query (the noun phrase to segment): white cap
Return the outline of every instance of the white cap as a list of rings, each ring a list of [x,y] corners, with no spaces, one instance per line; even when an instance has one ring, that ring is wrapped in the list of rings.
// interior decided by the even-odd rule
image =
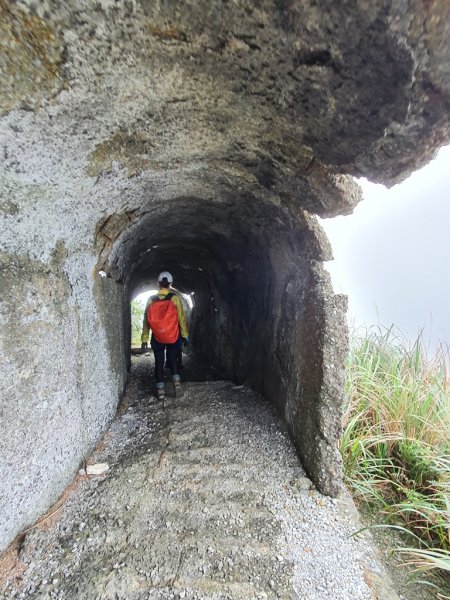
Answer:
[[[166,271],[164,271],[160,273],[158,277],[158,282],[160,282],[164,279],[167,279],[168,283],[173,283],[173,279],[172,275],[168,272]]]

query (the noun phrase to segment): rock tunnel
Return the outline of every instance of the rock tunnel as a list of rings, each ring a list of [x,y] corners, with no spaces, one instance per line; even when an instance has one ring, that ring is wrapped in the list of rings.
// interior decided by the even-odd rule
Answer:
[[[152,285],[161,269],[173,272],[178,288],[196,293],[191,330],[196,355],[224,377],[252,386],[273,402],[288,425],[305,469],[321,492],[337,495],[342,478],[338,449],[346,345],[345,298],[334,294],[323,262],[333,257],[317,219],[351,212],[361,195],[352,175],[392,185],[431,159],[438,148],[449,140],[450,76],[450,9],[448,3],[419,0],[333,2],[325,0],[193,1],[103,0],[90,3],[49,0],[0,0],[0,33],[1,237],[1,432],[0,551],[57,499],[113,418],[126,383],[130,348],[130,298]]]

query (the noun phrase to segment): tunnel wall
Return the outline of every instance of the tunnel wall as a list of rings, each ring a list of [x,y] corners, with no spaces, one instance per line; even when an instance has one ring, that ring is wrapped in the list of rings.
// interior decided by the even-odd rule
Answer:
[[[48,262],[31,258],[23,254],[0,254],[0,287],[3,297],[0,306],[2,373],[0,384],[0,453],[1,475],[0,498],[0,549],[5,548],[15,535],[28,526],[50,506],[72,480],[82,461],[92,449],[114,414],[125,380],[124,357],[122,349],[122,287],[112,280],[92,277],[92,257],[76,256],[77,269],[71,272],[64,243],[58,242]]]
[[[328,494],[335,495],[339,492],[342,476],[341,459],[338,447],[341,434],[341,424],[344,382],[344,361],[347,353],[348,337],[346,317],[347,307],[347,297],[340,295],[334,295],[328,274],[320,262],[312,261],[310,268],[310,283],[307,290],[303,290],[303,304],[301,314],[295,315],[296,326],[291,335],[291,344],[296,350],[287,358],[288,364],[279,367],[279,376],[284,385],[286,400],[284,411],[285,418],[290,427],[304,466],[318,488]],[[293,299],[297,294],[294,284],[291,296],[291,315],[294,316],[295,304]],[[290,323],[292,319],[287,319],[285,323]]]
[[[240,262],[224,274],[221,270],[209,293],[204,293],[202,305],[195,307],[202,313],[194,333],[194,339],[204,360],[212,361],[218,372],[238,383],[246,383],[258,390],[275,405],[289,427],[305,469],[320,490],[331,495],[337,494],[341,484],[341,461],[338,449],[341,425],[343,378],[343,361],[347,350],[346,297],[334,295],[329,276],[320,262],[327,256],[327,246],[317,227],[304,231],[298,222],[300,233],[291,240],[287,231],[277,235],[273,232],[263,241],[251,240],[251,251],[242,249]]]

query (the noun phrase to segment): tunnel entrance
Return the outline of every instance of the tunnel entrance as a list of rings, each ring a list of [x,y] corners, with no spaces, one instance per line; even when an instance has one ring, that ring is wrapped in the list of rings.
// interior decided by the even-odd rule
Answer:
[[[157,289],[157,274],[165,269],[173,274],[175,287],[182,293],[194,295],[195,303],[189,319],[190,336],[193,341],[185,379],[190,369],[196,379],[213,377],[251,386],[273,402],[288,424],[306,469],[320,490],[330,494],[336,494],[340,484],[340,461],[337,446],[340,430],[340,408],[342,397],[342,363],[346,348],[345,301],[333,295],[328,275],[322,268],[322,262],[329,253],[329,247],[315,218],[303,211],[248,196],[219,198],[177,197],[153,211],[142,210],[120,234],[102,266],[109,278],[123,289],[122,317],[124,329],[122,352],[129,366],[131,332],[130,301],[145,289]],[[198,376],[201,369],[208,375]]]

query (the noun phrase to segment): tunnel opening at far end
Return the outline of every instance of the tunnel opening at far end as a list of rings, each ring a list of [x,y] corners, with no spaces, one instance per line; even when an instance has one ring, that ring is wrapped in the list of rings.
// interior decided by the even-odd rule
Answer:
[[[151,344],[152,330],[149,320],[148,313],[150,303],[158,299],[160,290],[153,285],[146,286],[142,292],[142,285],[137,293],[133,292],[130,304],[130,342],[131,356],[138,360],[143,358],[146,368],[138,370],[144,373],[142,382],[149,397],[155,396],[155,362]],[[184,333],[179,328],[179,346],[177,350],[177,374],[181,376],[181,381],[198,382],[216,379],[217,375],[211,367],[211,365],[200,362],[194,355],[193,349],[194,341],[189,334],[189,328],[187,338],[183,337]],[[181,301],[187,326],[192,322],[192,316],[195,304],[194,293],[186,290],[182,291],[173,283],[170,287],[170,293],[176,295]],[[172,377],[167,352],[165,352],[164,371],[164,380],[166,384]]]
[[[130,321],[131,325],[130,334],[130,340],[131,352],[137,353],[141,350],[143,326],[145,321],[148,321],[147,316],[149,302],[158,296],[159,289],[154,286],[146,286],[145,289],[133,293],[130,302]],[[188,292],[179,290],[173,283],[170,288],[172,293],[176,295],[181,299],[184,311],[188,322],[190,322],[194,305],[194,292]]]
[[[192,340],[193,359],[209,367],[217,377],[252,386],[273,403],[286,421],[297,446],[304,467],[318,488],[325,493],[335,495],[339,490],[341,471],[338,449],[342,395],[342,363],[346,348],[345,299],[333,294],[328,275],[321,265],[329,254],[329,247],[315,218],[301,210],[293,210],[250,197],[207,200],[194,197],[178,197],[150,212],[144,211],[121,235],[108,258],[109,275],[123,286],[122,314],[125,332],[122,345],[123,363],[129,363],[131,331],[130,301],[144,290],[157,288],[157,275],[164,270],[173,274],[175,287],[181,292],[194,295],[195,305],[189,316],[189,334]]]

